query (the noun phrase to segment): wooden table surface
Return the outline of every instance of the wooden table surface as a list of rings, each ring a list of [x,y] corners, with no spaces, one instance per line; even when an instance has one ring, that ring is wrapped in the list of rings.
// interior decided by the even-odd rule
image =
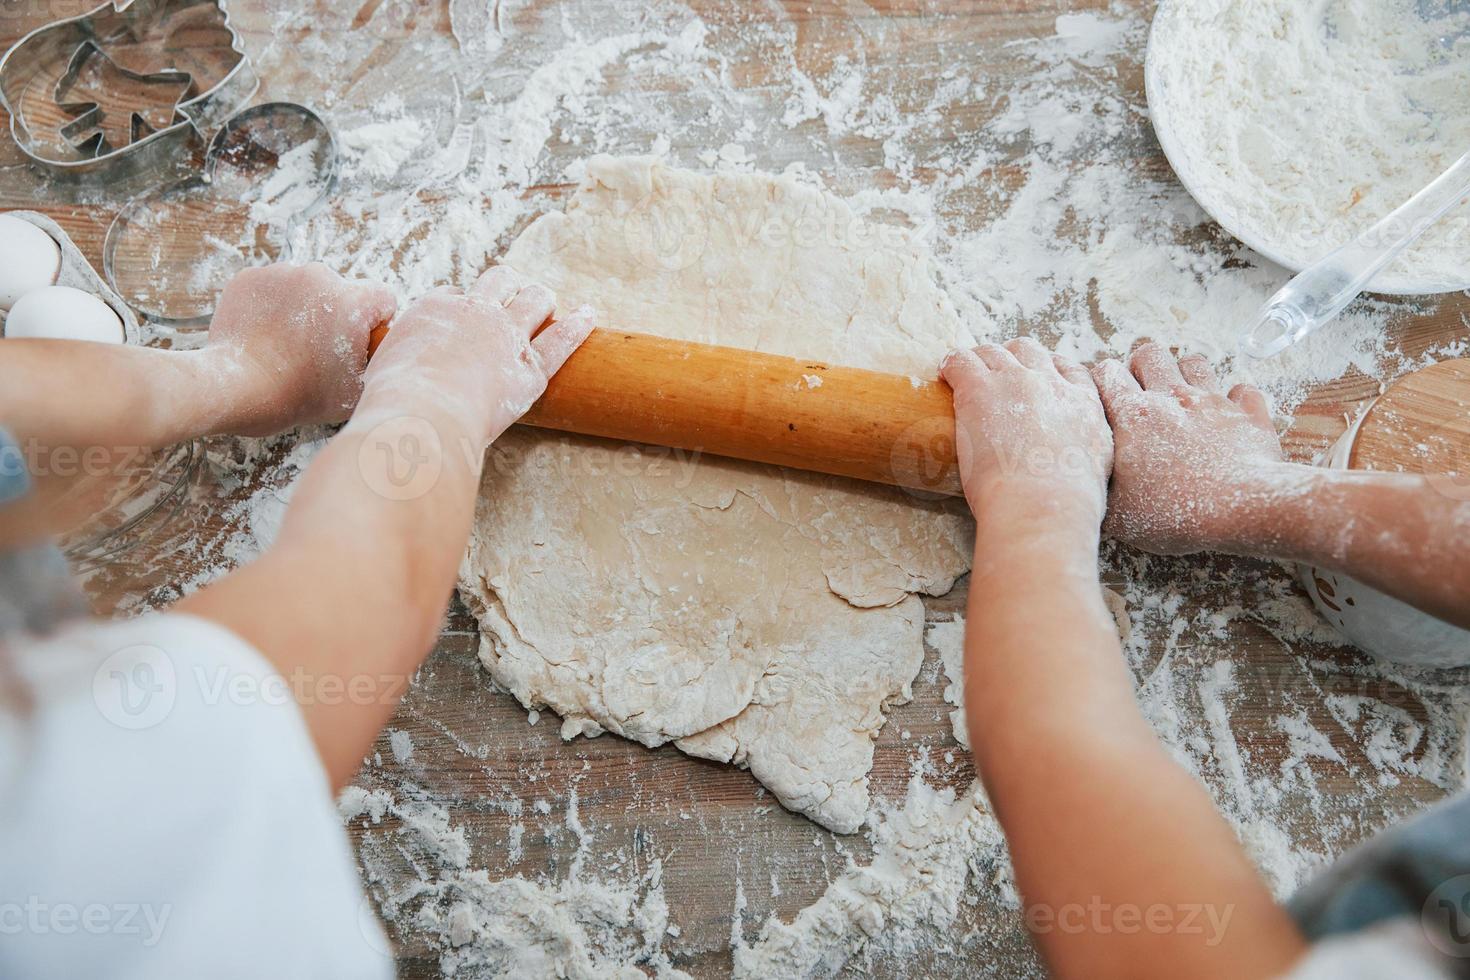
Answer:
[[[358,783],[445,806],[472,846],[471,867],[538,879],[564,877],[578,842],[565,826],[572,791],[598,854],[663,859],[665,892],[682,935],[669,942],[678,966],[700,977],[727,976],[736,881],[743,886],[747,940],[771,911],[789,917],[819,896],[850,854],[861,859],[869,847],[861,837],[839,839],[776,806],[747,773],[685,757],[671,747],[653,752],[614,737],[561,743],[553,717],[532,726],[512,699],[491,689],[475,657],[476,624],[456,602],[438,645],[390,727],[412,737],[413,756],[396,760],[386,733]],[[1442,795],[1444,789],[1414,775],[1386,780],[1356,732],[1333,721],[1326,699],[1344,692],[1380,700],[1427,727],[1459,709],[1450,676],[1408,685],[1372,670],[1350,649],[1282,636],[1251,616],[1213,617],[1236,603],[1246,609],[1295,586],[1279,567],[1224,560],[1149,561],[1117,549],[1108,556],[1108,578],[1182,593],[1178,610],[1136,609],[1131,663],[1143,683],[1161,662],[1197,681],[1221,658],[1234,662],[1237,689],[1230,699],[1229,730],[1248,753],[1251,774],[1267,780],[1290,751],[1274,719],[1289,707],[1303,709],[1346,761],[1313,767],[1321,800],[1288,798],[1256,803],[1297,842],[1334,851]],[[960,53],[981,61],[998,91],[1016,67],[1013,42],[1050,35],[1058,14],[1073,10],[1151,12],[1151,2],[935,0],[793,0],[765,5],[693,0],[689,5],[713,25],[739,18],[785,17],[796,25],[800,66],[816,77],[857,45],[871,68],[905,79],[933,78]],[[234,4],[233,16],[266,81],[260,98],[290,98],[339,112],[362,108],[404,85],[405,65],[437,78],[434,65],[412,65],[418,43],[450,30],[448,4],[367,0],[361,5],[303,4],[361,57],[346,66],[290,55],[291,46],[317,29],[295,21],[280,29],[276,14],[292,3]],[[210,465],[170,531],[90,581],[99,608],[133,610],[166,603],[205,568],[220,566],[238,529],[230,518],[236,504],[276,478],[275,464],[291,445],[288,439],[268,446],[222,441],[212,444]],[[878,743],[872,786],[875,798],[901,800],[919,746],[928,746],[938,782],[962,788],[974,778],[967,756],[953,750],[942,686],[931,661],[915,686],[915,701],[895,710]],[[1037,971],[1019,920],[976,883],[978,901],[962,910],[960,955],[937,943],[920,962],[875,958],[865,966],[877,976],[1015,976]],[[55,217],[95,263],[108,225],[125,198],[117,187],[81,192],[40,178],[7,138],[0,139],[0,209],[33,208]],[[1292,456],[1307,459],[1331,444],[1380,382],[1352,373],[1320,387],[1298,411],[1286,439]],[[1470,300],[1459,294],[1391,328],[1387,349],[1415,357],[1435,344],[1469,337]],[[393,816],[372,827],[353,826],[377,895],[397,878],[412,880],[424,858],[396,837]],[[842,189],[895,186],[880,144],[854,137],[843,142]],[[775,170],[796,159],[825,172],[832,160],[813,151],[822,133],[810,127],[762,149],[760,164]],[[0,44],[84,5],[0,4]],[[400,930],[396,936],[403,976],[437,976],[440,948],[427,937]],[[999,107],[979,102],[947,117],[927,138],[938,141],[988,125]],[[1002,207],[980,189],[947,202],[963,227],[982,228]],[[541,165],[549,183],[534,189],[554,202],[571,188],[554,180],[583,149],[554,142]],[[731,84],[756,97],[776,89],[775,69],[756,59],[741,62]],[[593,20],[612,10],[635,14],[634,1],[570,0],[560,5],[568,18]],[[515,24],[536,24],[556,2],[508,3]],[[1124,98],[1143,105],[1141,57],[1117,81]],[[1203,778],[1218,793],[1229,780],[1226,761],[1205,753]],[[929,603],[931,619],[947,619],[963,606],[964,584],[952,595]],[[709,135],[673,132],[674,155],[691,158]],[[1166,175],[1167,164],[1150,138],[1136,166]],[[1181,722],[1185,739],[1211,731],[1202,707]],[[517,822],[526,828],[521,855],[512,861],[505,842]],[[993,181],[1025,179],[999,162]],[[607,88],[636,83],[613,68]],[[1169,635],[1180,616],[1190,623],[1184,636]],[[651,140],[657,133],[629,133],[628,143]],[[675,110],[685,93],[667,91]]]

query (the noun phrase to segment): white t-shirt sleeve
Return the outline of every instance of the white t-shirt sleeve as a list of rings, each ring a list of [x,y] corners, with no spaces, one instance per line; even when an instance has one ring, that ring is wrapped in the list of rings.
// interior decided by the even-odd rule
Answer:
[[[29,712],[0,714],[0,972],[2,976],[361,978],[393,976],[388,944],[367,900],[321,764],[288,685],[254,649],[226,629],[192,617],[164,614],[116,624],[78,626],[9,653],[33,706]]]
[[[1451,980],[1460,975],[1446,957],[1432,946],[1418,919],[1398,919],[1388,921],[1362,931],[1330,937],[1316,944],[1284,980],[1379,980],[1388,976],[1398,980]]]

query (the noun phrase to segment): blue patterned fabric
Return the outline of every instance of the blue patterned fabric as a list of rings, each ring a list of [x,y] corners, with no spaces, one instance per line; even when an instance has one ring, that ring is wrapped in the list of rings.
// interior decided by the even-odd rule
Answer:
[[[0,506],[13,502],[25,496],[30,491],[30,478],[21,447],[5,429],[0,428]]]
[[[85,608],[63,555],[53,544],[7,550],[0,544],[0,638],[17,633],[40,635],[53,629],[62,622],[84,612]],[[20,445],[9,432],[0,427],[0,510],[25,497],[31,490],[31,477]]]
[[[1313,941],[1363,930],[1395,919],[1418,921],[1435,946],[1470,968],[1470,796],[1462,794],[1440,803],[1416,817],[1376,837],[1349,854],[1295,896],[1289,906],[1303,932]]]

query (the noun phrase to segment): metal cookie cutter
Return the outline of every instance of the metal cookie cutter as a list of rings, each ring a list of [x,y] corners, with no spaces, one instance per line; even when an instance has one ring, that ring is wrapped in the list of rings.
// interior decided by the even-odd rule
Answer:
[[[228,120],[211,141],[201,174],[139,195],[123,207],[110,227],[103,247],[103,270],[109,284],[147,318],[154,330],[188,332],[207,328],[218,295],[232,276],[249,266],[291,258],[291,231],[325,205],[336,187],[340,163],[338,146],[329,125],[310,109],[291,103],[268,103],[248,108]]]
[[[119,67],[94,42],[88,41],[79,48],[56,90],[55,99],[59,109],[75,119],[61,129],[61,135],[86,157],[97,158],[137,142],[173,124],[178,117],[177,106],[194,84],[188,74],[174,71],[138,74]],[[135,92],[137,96],[122,112],[103,103],[114,101],[111,95]]]
[[[224,0],[112,0],[86,15],[52,23],[27,35],[0,58],[0,100],[11,115],[11,132],[18,146],[31,161],[54,174],[73,178],[161,171],[203,144],[206,134],[220,126],[258,90],[259,82],[232,27]]]

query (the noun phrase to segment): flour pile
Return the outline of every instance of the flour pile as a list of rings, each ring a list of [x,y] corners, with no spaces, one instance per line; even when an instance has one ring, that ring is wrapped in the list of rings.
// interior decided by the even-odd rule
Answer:
[[[1303,267],[1345,244],[1412,197],[1470,149],[1470,119],[1463,110],[1465,93],[1470,86],[1470,14],[1462,6],[1398,0],[1356,0],[1327,4],[1300,3],[1293,0],[1192,0],[1165,4],[1154,32],[1155,114],[1170,119],[1188,163],[1185,176],[1233,230]],[[1385,273],[1394,281],[1417,280],[1455,289],[1470,281],[1470,215],[1461,208],[1417,243]]]
[[[424,802],[400,802],[388,791],[349,787],[338,802],[344,820],[377,827],[389,816],[399,824],[390,836],[424,858],[418,880],[404,888],[387,890],[379,907],[385,918],[401,930],[437,937],[440,969],[447,976],[559,977],[568,980],[641,980],[649,975],[633,964],[647,965],[660,980],[688,980],[687,974],[673,968],[662,946],[670,930],[669,913],[662,891],[662,868],[657,860],[637,884],[609,883],[574,873],[566,882],[541,885],[519,877],[495,881],[483,870],[468,869],[469,850],[462,828],[453,827],[444,807]],[[367,861],[370,876],[374,851],[368,848]]]

